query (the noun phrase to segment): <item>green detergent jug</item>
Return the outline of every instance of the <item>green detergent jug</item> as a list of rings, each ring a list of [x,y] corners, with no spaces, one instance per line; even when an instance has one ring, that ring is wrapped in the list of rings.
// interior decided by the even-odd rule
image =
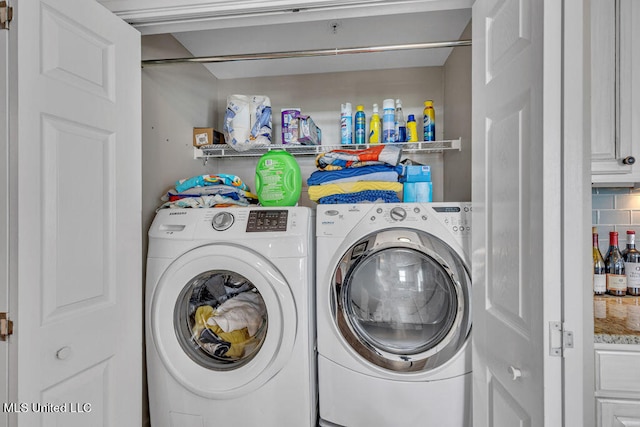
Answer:
[[[289,152],[282,150],[271,150],[260,157],[257,164],[255,177],[256,185],[256,191],[259,201],[262,206],[295,206],[299,199],[301,193],[302,183],[300,168],[296,160]]]

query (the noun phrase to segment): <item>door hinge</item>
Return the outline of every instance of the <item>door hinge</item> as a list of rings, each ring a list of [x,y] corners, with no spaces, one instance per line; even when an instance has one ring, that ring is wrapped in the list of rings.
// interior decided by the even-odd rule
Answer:
[[[0,312],[0,341],[6,341],[8,337],[13,334],[13,322],[8,319],[8,315],[4,312]]]
[[[13,18],[13,8],[9,6],[6,1],[0,1],[0,29],[9,29],[9,23]]]
[[[550,356],[562,357],[565,349],[573,348],[573,332],[564,330],[564,328],[561,322],[554,321],[549,323]]]

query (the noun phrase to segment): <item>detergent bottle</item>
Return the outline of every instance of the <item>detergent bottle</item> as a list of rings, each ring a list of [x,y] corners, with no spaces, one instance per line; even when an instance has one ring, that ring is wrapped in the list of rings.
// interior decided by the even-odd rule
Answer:
[[[257,163],[255,179],[256,185],[256,192],[259,201],[262,206],[295,206],[298,202],[301,193],[302,183],[300,168],[296,160],[289,152],[282,150],[271,150],[261,156]]]
[[[433,105],[433,101],[429,100],[424,102],[423,121],[424,141],[428,142],[435,141],[435,111]]]
[[[352,107],[351,103],[347,102],[347,103],[341,105],[341,117],[340,121],[341,129],[341,144],[346,145],[353,144],[353,128]]]
[[[366,144],[366,118],[363,105],[358,105],[355,116],[355,144]]]
[[[370,122],[370,126],[369,143],[376,144],[381,142],[380,138],[381,132],[381,122],[378,108],[378,104],[373,104],[373,111]]]
[[[383,110],[382,143],[395,143],[395,105],[393,99],[385,99],[383,102]]]
[[[417,142],[418,140],[417,129],[417,124],[415,120],[415,116],[413,114],[409,114],[407,124],[407,141],[410,142]]]

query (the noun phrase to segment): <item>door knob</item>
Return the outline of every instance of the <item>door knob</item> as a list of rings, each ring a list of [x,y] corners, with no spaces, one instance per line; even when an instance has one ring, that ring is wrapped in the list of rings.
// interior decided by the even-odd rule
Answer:
[[[60,348],[56,353],[56,358],[60,360],[64,360],[71,356],[72,352],[71,348],[67,346]]]
[[[522,374],[521,370],[512,366],[511,365],[508,369],[509,373],[512,375],[512,379],[515,381],[516,380],[522,376]]]
[[[633,165],[635,162],[635,157],[631,156],[628,156],[622,160],[623,164],[629,165]]]

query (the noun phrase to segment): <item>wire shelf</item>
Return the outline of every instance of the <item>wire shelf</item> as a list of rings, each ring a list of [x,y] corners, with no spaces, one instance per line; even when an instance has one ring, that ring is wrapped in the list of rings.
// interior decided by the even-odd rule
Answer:
[[[198,148],[194,148],[194,159],[248,157],[259,157],[269,151],[276,150],[283,150],[288,152],[295,156],[314,156],[321,153],[338,149],[345,150],[353,150],[366,149],[370,147],[385,144],[362,144],[340,145],[292,145],[274,144],[256,148],[245,151],[238,151],[226,144],[218,144],[205,146]],[[461,138],[453,140],[445,140],[428,142],[423,141],[391,144],[388,145],[401,145],[404,153],[438,153],[447,150],[461,150]]]

